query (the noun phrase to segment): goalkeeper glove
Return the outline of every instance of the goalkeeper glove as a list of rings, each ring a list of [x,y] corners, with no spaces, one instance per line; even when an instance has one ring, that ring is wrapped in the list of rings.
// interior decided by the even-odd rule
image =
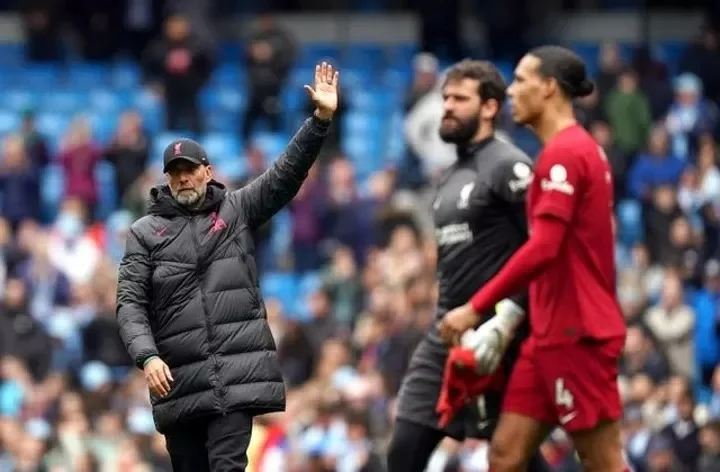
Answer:
[[[514,302],[508,299],[504,299],[497,304],[495,308],[496,314],[489,320],[476,329],[464,333],[461,342],[463,347],[473,350],[477,364],[477,373],[483,375],[490,375],[497,369],[508,346],[513,337],[515,330],[525,317],[525,311]]]

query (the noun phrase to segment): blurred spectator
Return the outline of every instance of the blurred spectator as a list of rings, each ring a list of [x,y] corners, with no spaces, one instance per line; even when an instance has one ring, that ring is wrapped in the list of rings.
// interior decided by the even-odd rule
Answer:
[[[663,127],[656,126],[650,134],[646,154],[639,155],[630,169],[628,176],[628,188],[631,196],[645,203],[650,203],[654,192],[658,187],[666,185],[674,186],[678,184],[685,166],[684,162],[670,153],[667,133]]]
[[[323,289],[328,295],[333,308],[332,317],[340,323],[346,326],[349,330],[353,330],[356,320],[356,316],[361,312],[364,295],[359,272],[352,251],[345,247],[338,247],[334,252],[330,265],[325,271],[323,279]]]
[[[605,113],[601,106],[600,92],[596,87],[591,94],[574,101],[575,114],[577,121],[588,130],[594,122],[605,119]]]
[[[697,160],[698,176],[701,204],[707,204],[716,205],[720,203],[720,169],[718,169],[717,151],[712,137],[706,135],[701,138],[700,143]]]
[[[435,88],[422,96],[409,111],[405,124],[405,133],[409,149],[418,160],[421,166],[418,170],[422,172],[422,183],[429,182],[438,176],[440,172],[456,161],[455,145],[444,142],[437,131],[444,114],[441,84],[438,84]],[[401,176],[400,182],[407,177]]]
[[[634,160],[632,155],[619,149],[616,144],[612,129],[608,123],[603,121],[595,121],[591,124],[590,131],[597,142],[603,149],[612,169],[615,198],[616,203],[626,196],[626,176],[631,165]]]
[[[79,48],[82,58],[87,61],[107,61],[112,59],[118,51],[123,2],[98,2],[91,0],[69,0],[67,7],[69,11],[69,18],[75,30],[78,34]]]
[[[713,100],[716,104],[720,104],[720,51],[717,31],[708,26],[704,29],[696,40],[685,51],[680,60],[679,67],[680,71],[695,74],[705,86],[705,95],[708,99]]]
[[[644,212],[645,239],[649,252],[651,262],[663,264],[677,262],[674,256],[675,252],[672,246],[671,229],[674,222],[677,218],[683,216],[676,202],[676,196],[672,186],[660,186],[653,193],[652,200]]]
[[[89,323],[82,328],[83,346],[83,357],[85,361],[96,361],[111,368],[122,368],[130,369],[133,365],[119,336],[115,319],[116,298],[114,291],[105,293],[100,302],[100,311]],[[118,370],[123,373],[123,369]],[[120,374],[120,378],[125,376]]]
[[[646,468],[647,472],[683,472],[682,466],[679,462],[673,450],[673,445],[670,439],[659,433],[650,439],[647,450],[647,459]]]
[[[21,3],[23,14],[23,19],[26,41],[26,58],[32,62],[57,61],[63,57],[62,44],[60,36],[63,19],[63,2],[59,0],[28,0]]]
[[[670,109],[665,123],[671,138],[672,153],[682,159],[693,159],[697,152],[700,137],[705,134],[717,136],[720,117],[717,105],[702,97],[703,86],[699,79],[693,74],[685,73],[675,79],[674,89],[675,93],[675,100]]]
[[[36,126],[35,113],[31,110],[25,110],[22,115],[22,126],[21,135],[24,141],[26,152],[30,160],[37,168],[42,169],[50,163],[50,156],[45,137],[37,130]]]
[[[693,334],[695,315],[691,308],[684,303],[682,284],[680,278],[674,275],[666,275],[660,302],[648,310],[645,320],[650,331],[659,344],[660,348],[666,353],[671,373],[677,375],[689,377],[693,374],[692,367],[694,349]]]
[[[95,171],[97,165],[101,158],[101,152],[94,142],[90,125],[84,118],[77,118],[71,125],[64,139],[58,160],[64,170],[65,186],[65,196],[79,199],[87,208],[90,219],[94,217],[98,196],[98,191]]]
[[[0,310],[0,322],[2,326],[2,355],[9,355],[21,360],[25,363],[33,379],[37,381],[42,380],[49,372],[52,349],[50,343],[50,339],[39,323],[32,318],[29,308],[27,288],[21,279],[9,279],[6,284],[6,289],[2,306]]]
[[[26,153],[26,148],[20,136],[10,136],[3,142],[3,154],[0,163],[0,192],[2,192],[2,213],[15,231],[22,220],[31,219],[38,220],[40,216],[40,171],[28,157]]]
[[[644,147],[651,127],[651,114],[649,105],[646,97],[638,87],[638,79],[635,72],[631,69],[624,69],[618,77],[617,86],[609,92],[605,105],[605,112],[612,128],[615,139],[615,144],[621,151],[629,153],[636,153]]]
[[[613,42],[607,42],[602,45],[599,56],[598,71],[595,78],[595,83],[603,101],[612,89],[616,87],[618,81],[618,77],[622,70],[623,66],[623,62],[621,58],[617,44]]]
[[[319,166],[315,165],[311,169],[307,179],[303,184],[295,198],[288,207],[293,219],[291,245],[295,271],[299,273],[303,273],[319,269],[323,260],[323,254],[318,244],[325,239],[326,229],[322,227],[326,204],[326,187],[319,175]]]
[[[702,447],[702,453],[698,461],[698,472],[711,472],[716,470],[720,470],[720,420],[716,419],[703,427],[700,433],[700,440]]]
[[[146,0],[124,0],[121,4],[123,8],[121,15],[121,47],[129,52],[136,61],[140,61],[144,50],[148,44],[160,34],[162,27],[163,12],[166,1],[162,0],[144,1]]]
[[[101,258],[101,253],[96,243],[87,232],[86,220],[87,216],[85,208],[79,200],[69,199],[64,202],[54,223],[48,246],[50,260],[54,267],[66,276],[72,284],[89,282],[95,273]]]
[[[356,186],[354,169],[351,162],[345,158],[339,158],[330,164],[329,169],[328,203],[324,220],[322,224],[326,231],[329,238],[351,248],[356,261],[363,264],[369,251],[374,242],[374,233],[377,211],[382,202],[375,199],[371,196],[361,196]]]
[[[255,251],[256,265],[261,274],[274,268],[274,263],[271,244],[272,240],[273,226],[272,220],[269,220],[254,232]],[[260,149],[254,147],[246,149],[245,156],[247,163],[246,167],[247,169],[246,173],[235,185],[236,188],[241,188],[249,184],[256,178],[260,176],[265,170],[265,157]]]
[[[639,76],[640,87],[647,97],[649,101],[653,121],[664,119],[672,101],[673,92],[669,79],[669,75],[667,65],[657,59],[648,45],[642,45],[635,50],[633,55],[632,66]]]
[[[144,172],[148,163],[150,140],[143,128],[141,116],[136,112],[132,111],[123,113],[120,117],[117,130],[105,152],[104,158],[114,166],[118,201],[121,201],[130,187]]]
[[[636,374],[644,374],[657,383],[666,379],[668,375],[668,369],[665,360],[661,354],[656,348],[651,340],[640,326],[636,325],[632,325],[628,327],[628,331],[622,368],[623,375],[630,377]]]
[[[418,101],[436,88],[439,77],[439,64],[437,58],[433,55],[429,53],[419,53],[413,59],[413,77],[411,85],[405,95],[404,108],[407,113],[418,103]]]
[[[686,390],[682,394],[676,406],[677,410],[677,419],[671,424],[665,427],[662,434],[670,440],[675,457],[684,470],[696,470],[697,465],[701,452],[701,448],[699,442],[699,431],[694,419],[695,404],[691,392]]]
[[[204,128],[199,106],[199,93],[208,80],[212,71],[212,57],[203,45],[192,36],[188,19],[178,13],[167,19],[165,23],[165,37],[152,43],[143,54],[143,67],[147,83],[156,94],[165,99],[166,125],[168,130],[179,131],[189,129],[195,133],[201,133]]]
[[[266,120],[273,131],[280,131],[282,126],[280,96],[295,59],[296,53],[294,39],[281,27],[276,22],[272,15],[266,14],[259,18],[256,31],[251,35],[247,42],[246,59],[249,77],[249,101],[244,113],[241,134],[245,142],[249,142],[251,133],[255,124],[260,120]]]

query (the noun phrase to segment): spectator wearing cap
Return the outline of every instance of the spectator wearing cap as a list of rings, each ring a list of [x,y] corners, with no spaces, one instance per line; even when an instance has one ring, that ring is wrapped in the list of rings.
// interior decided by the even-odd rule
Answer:
[[[679,157],[687,159],[693,159],[697,152],[700,137],[706,134],[711,134],[717,138],[720,115],[717,105],[702,96],[703,92],[703,85],[698,77],[690,73],[684,73],[676,78],[674,84],[675,99],[669,111],[665,124],[670,134],[673,153]]]
[[[149,214],[131,225],[118,275],[117,317],[121,337],[135,365],[144,370],[150,389],[155,425],[165,436],[174,471],[225,472],[245,470],[254,414],[285,410],[285,387],[260,291],[252,233],[290,202],[301,186],[320,150],[337,104],[338,74],[325,63],[316,68],[315,87],[305,86],[317,108],[313,116],[307,120],[272,167],[240,190],[229,192],[216,180],[206,151],[196,142],[189,139],[176,140],[165,149],[163,160],[167,183],[152,189]]]

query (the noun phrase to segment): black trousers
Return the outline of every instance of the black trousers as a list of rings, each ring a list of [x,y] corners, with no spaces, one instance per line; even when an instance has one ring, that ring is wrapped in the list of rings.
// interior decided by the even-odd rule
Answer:
[[[181,424],[165,434],[168,450],[174,472],[243,472],[248,464],[247,455],[247,449],[251,439],[253,416],[239,410],[225,415],[204,417]]]

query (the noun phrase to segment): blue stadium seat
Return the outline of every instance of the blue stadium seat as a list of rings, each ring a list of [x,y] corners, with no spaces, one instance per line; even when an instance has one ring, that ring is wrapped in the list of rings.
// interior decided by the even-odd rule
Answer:
[[[300,67],[307,68],[313,67],[319,62],[324,60],[334,62],[338,60],[341,54],[339,48],[333,45],[323,44],[308,44],[300,50],[297,63]]]
[[[109,85],[111,74],[111,70],[109,66],[104,65],[82,64],[74,64],[67,70],[67,82],[70,87],[80,87],[86,89],[105,86]]]
[[[360,87],[365,87],[373,85],[376,83],[378,69],[356,68],[348,68],[342,68],[342,77],[343,87],[345,90],[349,89],[351,90]]]
[[[69,122],[72,117],[61,113],[53,112],[45,112],[37,114],[37,126],[38,130],[49,138],[52,137],[60,137],[65,133],[69,125]]]
[[[246,176],[246,164],[243,156],[235,156],[235,158],[221,160],[213,164],[216,173],[223,179],[228,182],[235,182]]]
[[[294,274],[286,273],[276,273],[263,274],[260,283],[263,296],[267,299],[273,298],[278,300],[283,304],[286,309],[291,309],[297,297],[299,282]]]
[[[87,110],[89,103],[89,95],[80,89],[73,90],[69,89],[52,90],[42,94],[41,93],[38,106],[42,111],[60,113],[67,115],[72,115],[79,112],[83,112]]]
[[[411,67],[414,56],[419,52],[416,44],[402,44],[388,47],[386,53],[388,63],[393,67]]]
[[[677,73],[680,61],[687,47],[686,43],[674,41],[666,41],[656,44],[653,48],[653,53],[655,57],[666,64],[673,75]]]
[[[381,46],[373,44],[349,44],[343,55],[343,59],[342,64],[344,68],[360,68],[375,69],[383,67],[385,61],[384,52]]]
[[[164,109],[163,101],[149,91],[144,89],[137,89],[132,92],[132,106],[137,109],[142,113],[150,113],[160,111]]]
[[[240,116],[239,112],[215,109],[207,112],[205,118],[205,124],[208,130],[214,132],[237,133],[240,128]]]
[[[388,89],[400,94],[404,98],[406,89],[411,85],[413,76],[413,71],[411,67],[392,67],[394,68],[387,69],[382,78],[382,85]]]
[[[106,161],[101,161],[95,169],[95,176],[99,192],[98,199],[97,212],[96,216],[104,220],[116,209],[118,204],[117,199],[117,192],[115,176],[115,170],[112,164]]]
[[[218,55],[220,63],[235,63],[239,61],[244,55],[243,48],[243,44],[238,42],[223,42],[219,48]]]
[[[231,133],[225,133],[215,132],[207,134],[200,139],[200,143],[204,147],[210,158],[211,162],[215,162],[228,159],[234,159],[240,157],[242,148],[239,140],[235,134]]]
[[[370,136],[375,137],[381,132],[383,125],[381,117],[374,113],[363,112],[359,111],[350,111],[344,117],[342,123],[343,131],[343,135],[349,137],[356,136],[360,136],[364,139]]]
[[[291,246],[292,232],[292,218],[289,210],[285,209],[274,216],[272,220],[273,228],[271,243],[272,252],[276,259],[280,255],[289,251]]]
[[[116,113],[131,107],[133,102],[133,95],[127,91],[112,90],[106,89],[94,89],[88,95],[89,106],[93,111],[103,113]]]
[[[3,135],[14,132],[18,130],[20,125],[20,117],[15,113],[6,111],[2,111],[0,114],[0,135]]]
[[[43,172],[41,179],[41,201],[43,217],[45,221],[52,221],[56,214],[64,194],[64,174],[62,169],[57,165],[49,165]]]
[[[18,112],[33,109],[37,106],[38,100],[38,95],[24,88],[17,88],[15,89],[8,89],[1,93],[1,104],[2,108]]]
[[[59,85],[61,73],[58,67],[53,65],[32,65],[20,68],[16,72],[15,80],[17,85],[34,88],[47,90],[51,90]]]
[[[643,236],[642,209],[640,203],[634,200],[623,200],[617,204],[617,225],[618,239],[621,244],[628,248],[641,241]]]
[[[102,112],[94,112],[86,115],[89,121],[93,131],[93,136],[96,141],[101,144],[107,144],[114,134],[117,128],[118,120],[118,114],[110,112],[100,113]]]
[[[290,73],[288,80],[288,87],[302,88],[306,84],[311,85],[314,77],[314,66],[304,65],[300,67],[295,67]],[[345,72],[343,69],[343,84],[345,81]]]
[[[14,65],[19,64],[23,62],[25,57],[24,50],[24,43],[20,42],[15,43],[4,43],[0,44],[0,64]]]
[[[110,73],[110,79],[113,87],[118,88],[135,88],[140,86],[142,82],[142,72],[140,68],[137,64],[129,62],[120,62],[115,65]]]
[[[259,149],[264,154],[266,163],[268,164],[274,161],[285,150],[290,138],[282,134],[267,132],[259,132],[253,136],[251,144]]]
[[[281,105],[284,110],[293,113],[303,110],[308,102],[307,94],[301,86],[293,86],[285,87],[285,88],[281,97]]]
[[[210,111],[216,109],[227,111],[237,112],[243,109],[244,105],[244,98],[238,86],[232,87],[213,87],[205,89],[201,94],[200,99],[203,110]]]
[[[297,318],[301,320],[309,320],[311,315],[309,311],[308,300],[308,296],[321,288],[322,284],[320,273],[307,273],[301,277],[298,286],[298,291],[293,308],[292,314]]]
[[[213,85],[239,88],[245,81],[245,76],[240,66],[236,63],[232,63],[230,64],[222,64],[214,71],[211,78],[211,82]]]
[[[350,105],[354,110],[359,110],[377,112],[381,110],[384,110],[394,105],[394,97],[386,91],[363,87],[359,87],[350,90],[346,93],[346,97]]]

